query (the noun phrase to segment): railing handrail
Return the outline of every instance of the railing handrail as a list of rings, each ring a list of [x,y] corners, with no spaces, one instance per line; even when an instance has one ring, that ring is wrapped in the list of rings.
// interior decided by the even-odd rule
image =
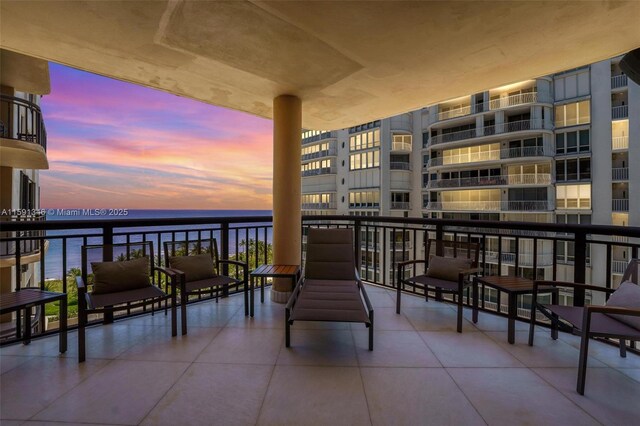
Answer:
[[[411,151],[412,149],[412,143],[401,141],[392,141],[392,151]]]
[[[552,183],[552,175],[549,173],[534,173],[532,174],[522,174],[500,175],[494,176],[457,178],[430,180],[428,186],[434,188],[449,187],[472,186],[515,185],[537,185],[535,184],[546,185]]]
[[[619,75],[615,75],[611,76],[611,88],[616,88],[623,87],[628,85],[627,75],[625,74],[617,74]]]
[[[429,144],[434,145],[444,143],[454,142],[498,134],[508,133],[520,131],[533,130],[552,130],[552,125],[547,125],[546,121],[542,119],[528,119],[491,125],[478,128],[468,129],[456,132],[447,133],[443,133],[429,138]],[[482,130],[481,134],[476,130]]]
[[[412,166],[410,162],[390,162],[390,170],[404,170],[409,171],[413,168],[410,166]]]
[[[326,150],[321,150],[317,152],[306,154],[301,155],[301,161],[312,160],[310,159],[320,158],[326,156],[336,156],[337,152],[336,148],[332,147]]]
[[[1,132],[0,137],[27,142],[34,143],[41,146],[46,152],[47,140],[47,136],[46,129],[41,110],[39,106],[32,102],[18,97],[0,94],[0,104],[7,104],[6,108],[2,108],[3,111],[0,120],[3,125]],[[17,127],[14,118],[17,108],[18,117],[23,109],[25,113],[25,120],[17,120]],[[31,115],[26,115],[27,111]]]
[[[498,161],[506,159],[515,158],[537,156],[552,156],[552,153],[546,154],[543,146],[534,146],[532,147],[523,147],[505,148],[483,151],[477,153],[459,154],[447,157],[441,156],[442,157],[431,158],[427,164],[427,167],[430,167],[446,165],[457,166],[469,163],[492,161]],[[468,158],[470,161],[460,162],[451,162],[443,165],[444,158],[446,158],[458,160],[462,158]]]
[[[551,97],[546,95],[541,95],[536,91],[531,92],[521,93],[471,105],[471,103],[463,106],[445,111],[439,111],[437,115],[438,121],[469,115],[470,115],[472,110],[476,113],[505,108],[531,103],[551,103]]]

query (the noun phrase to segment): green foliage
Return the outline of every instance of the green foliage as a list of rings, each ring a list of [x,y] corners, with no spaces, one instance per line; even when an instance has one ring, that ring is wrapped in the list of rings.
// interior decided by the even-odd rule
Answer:
[[[248,262],[249,266],[249,271],[253,270],[262,264],[268,263],[269,264],[273,262],[273,249],[272,244],[263,242],[259,240],[249,239],[247,243],[246,239],[239,242],[239,252],[236,256],[231,256],[229,260],[236,260],[242,262]],[[236,271],[238,271],[238,277],[242,277],[241,272],[241,268],[237,268],[236,265],[229,265],[229,275],[236,278]],[[256,263],[256,253],[258,258]],[[266,253],[266,263],[265,260],[265,251]]]

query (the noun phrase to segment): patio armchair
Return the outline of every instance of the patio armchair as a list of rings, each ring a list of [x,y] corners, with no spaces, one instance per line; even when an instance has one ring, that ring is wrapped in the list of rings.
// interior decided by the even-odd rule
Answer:
[[[432,288],[436,293],[436,298],[440,298],[442,293],[452,294],[457,307],[457,331],[462,333],[463,313],[463,299],[465,290],[472,286],[471,276],[478,273],[479,243],[462,242],[458,241],[429,239],[427,242],[425,259],[410,260],[397,263],[397,286],[396,313],[400,315],[402,291],[406,284],[425,291],[425,301],[429,298],[428,292]],[[413,264],[413,276],[405,279],[405,268]],[[424,263],[425,273],[421,275],[416,275],[416,265]]]
[[[554,281],[535,281],[533,288],[529,335],[529,345],[533,346],[535,331],[535,320],[536,310],[540,312],[551,321],[551,337],[555,340],[558,336],[559,327],[581,337],[577,384],[576,390],[580,395],[584,395],[587,366],[589,339],[594,337],[618,339],[621,358],[626,356],[626,340],[635,341],[640,341],[640,288],[639,284],[640,266],[640,259],[632,259],[626,269],[620,285],[616,290],[603,287],[578,283]],[[539,303],[537,299],[538,287],[569,287],[574,290],[579,290],[605,293],[608,299],[605,306],[588,305],[584,306],[569,306]]]
[[[165,268],[154,266],[153,245],[149,242],[103,245],[84,245],[81,249],[81,275],[76,278],[78,290],[78,350],[79,362],[84,362],[86,357],[86,341],[85,336],[89,315],[102,313],[105,323],[111,322],[115,312],[150,308],[153,315],[156,302],[161,308],[161,302],[165,301],[164,310],[167,315],[167,300],[171,298],[171,328],[172,336],[178,335],[175,311],[175,273]],[[161,288],[160,275],[165,276],[165,290]],[[111,259],[116,258],[116,261],[102,261],[106,258]],[[159,276],[156,284],[156,275]],[[91,261],[93,259],[101,261]]]
[[[329,229],[309,228],[307,237],[305,266],[300,279],[292,293],[285,309],[285,345],[290,348],[290,326],[296,321],[319,321],[364,323],[369,330],[369,350],[373,350],[373,330],[374,322],[373,309],[363,284],[356,269],[354,247],[353,229]]]
[[[214,296],[217,304],[220,290],[227,295],[230,286],[244,283],[245,291],[248,284],[248,264],[244,262],[219,258],[216,238],[204,240],[193,240],[164,242],[164,253],[165,263],[171,271],[177,275],[177,288],[180,292],[181,328],[182,335],[187,334],[187,305],[189,296],[196,296],[200,297],[204,295]],[[221,268],[223,264],[232,265],[242,269],[242,280],[221,274]]]

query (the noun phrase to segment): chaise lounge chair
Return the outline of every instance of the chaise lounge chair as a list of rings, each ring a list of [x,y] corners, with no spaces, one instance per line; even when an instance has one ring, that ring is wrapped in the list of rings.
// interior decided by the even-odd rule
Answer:
[[[353,238],[353,231],[349,229],[322,229],[310,228],[307,237],[306,261],[302,276],[295,288],[286,306],[285,314],[286,340],[286,347],[290,347],[290,326],[296,321],[319,321],[364,323],[369,329],[369,350],[373,350],[373,309],[356,269]]]

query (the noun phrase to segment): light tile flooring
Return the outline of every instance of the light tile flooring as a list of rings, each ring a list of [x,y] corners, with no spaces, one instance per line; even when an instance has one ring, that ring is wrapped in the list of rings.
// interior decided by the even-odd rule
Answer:
[[[606,424],[627,425],[640,423],[640,357],[630,353],[626,359],[619,358],[617,348],[593,341],[585,397],[575,393],[579,338],[563,334],[554,342],[542,328],[536,334],[535,347],[526,346],[528,324],[518,324],[515,346],[506,343],[506,319],[481,312],[478,325],[470,323],[470,312],[465,312],[464,333],[455,333],[455,307],[410,296],[403,297],[402,315],[394,314],[394,292],[376,287],[368,287],[376,317],[375,351],[367,351],[367,332],[363,325],[330,323],[296,323],[292,328],[292,348],[284,348],[284,310],[281,305],[257,303],[255,319],[245,318],[241,296],[189,306],[189,335],[171,339],[168,316],[160,315],[139,317],[89,329],[87,363],[77,364],[76,333],[70,333],[68,354],[58,355],[56,338],[36,340],[28,346],[17,345],[0,349],[0,421],[1,425],[26,424],[236,425],[369,424],[499,425],[534,424]]]

